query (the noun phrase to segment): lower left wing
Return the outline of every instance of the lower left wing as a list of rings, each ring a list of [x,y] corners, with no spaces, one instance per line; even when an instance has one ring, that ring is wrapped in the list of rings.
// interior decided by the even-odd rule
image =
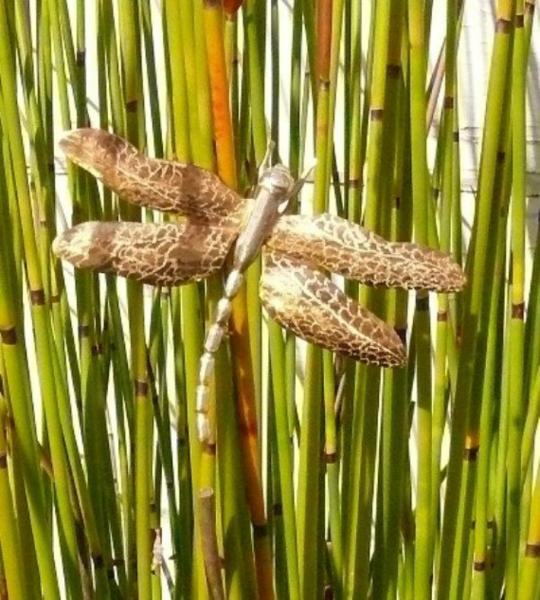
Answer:
[[[81,223],[59,235],[53,243],[53,250],[55,254],[80,268],[119,275],[152,285],[171,286],[205,278],[221,269],[228,252],[237,234],[236,227],[216,226],[187,221],[180,223],[93,222]]]

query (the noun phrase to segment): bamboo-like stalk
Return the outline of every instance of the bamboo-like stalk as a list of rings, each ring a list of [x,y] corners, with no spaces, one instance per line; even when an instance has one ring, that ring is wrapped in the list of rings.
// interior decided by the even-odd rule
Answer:
[[[445,75],[441,144],[443,155],[440,221],[440,243],[441,249],[448,252],[452,250],[452,218],[453,205],[459,202],[459,197],[456,197],[454,183],[459,174],[459,166],[458,143],[454,143],[454,131],[456,130],[457,116],[455,108],[456,90],[457,29],[459,25],[456,2],[449,0],[447,4],[446,20],[447,19],[444,59]],[[431,486],[432,493],[431,506],[432,530],[437,531],[440,515],[440,496],[441,474],[440,464],[445,420],[447,410],[446,391],[448,384],[447,358],[449,341],[448,337],[452,334],[450,304],[447,294],[438,296],[436,336],[436,345],[434,363],[433,412],[432,429],[432,463]]]
[[[256,0],[245,0],[243,7],[244,44],[246,72],[244,76],[246,83],[246,91],[249,95],[249,125],[251,129],[251,139],[256,165],[260,165],[264,158],[268,147],[267,133],[267,124],[265,114],[265,83],[261,66],[265,64],[264,43],[265,12],[263,3]],[[256,397],[261,398],[262,374],[261,354],[262,346],[262,337],[261,320],[262,314],[258,291],[258,284],[261,274],[261,262],[258,258],[248,269],[246,273],[246,305],[252,361],[253,381]]]
[[[479,181],[479,195],[474,229],[475,241],[469,270],[469,289],[466,302],[462,344],[458,372],[456,399],[452,413],[453,417],[447,487],[439,564],[437,589],[442,598],[448,597],[452,573],[457,584],[456,565],[450,563],[450,556],[460,554],[464,531],[456,531],[459,495],[455,491],[468,488],[462,477],[462,454],[465,447],[468,456],[476,456],[476,442],[474,434],[466,441],[465,436],[473,378],[473,362],[478,340],[480,309],[490,287],[491,279],[487,270],[488,265],[492,268],[492,261],[488,261],[488,234],[492,213],[492,198],[495,181],[498,142],[501,129],[500,112],[504,97],[510,41],[511,2],[500,0],[497,9],[497,27],[493,49],[486,112]]]
[[[377,444],[378,399],[379,395],[380,372],[377,368],[356,364],[354,381],[351,454],[360,457],[354,469],[345,514],[351,514],[351,522],[345,542],[346,562],[344,577],[344,597],[354,595],[360,598],[366,597],[369,584],[369,551],[371,540],[370,516],[374,485],[375,451]],[[386,73],[391,15],[396,5],[388,0],[376,5],[370,44],[373,52],[371,61],[372,69],[369,82],[369,129],[366,154],[367,170],[365,205],[363,220],[365,227],[377,231],[381,224],[381,216],[378,210],[380,203],[384,114],[386,90]],[[360,303],[372,311],[375,306],[377,292],[360,289],[358,297]]]
[[[367,102],[361,103],[361,50],[362,30],[361,26],[363,15],[359,2],[354,2],[350,8],[350,17],[347,3],[345,7],[345,31],[346,41],[348,30],[347,23],[352,22],[351,30],[350,59],[351,64],[347,87],[352,95],[350,106],[351,118],[346,119],[346,123],[350,121],[350,142],[348,151],[349,159],[345,166],[345,201],[347,208],[347,217],[354,222],[359,222],[361,213],[364,158],[367,133]],[[341,418],[341,448],[349,448],[352,432],[353,392],[353,387],[355,375],[355,366],[354,361],[347,361],[345,369],[345,383],[343,393],[343,408]],[[348,507],[347,503],[350,497],[349,484],[352,477],[344,477],[342,484],[342,514],[348,514]],[[352,452],[343,452],[341,467],[344,474],[352,471]],[[348,282],[347,291],[353,298],[358,296],[358,285],[352,282]],[[344,550],[348,548],[345,543]]]
[[[322,405],[321,398],[323,381],[321,376],[322,366],[322,351],[316,347],[310,345],[307,349],[299,464],[297,512],[298,512],[297,528],[299,559],[300,593],[302,597],[314,597],[320,594],[321,579],[313,575],[318,572],[320,523],[311,516],[312,507],[321,505],[324,491],[321,485],[322,466],[321,461],[321,447]],[[323,0],[317,4],[315,36],[317,41],[316,48],[316,125],[315,152],[317,161],[315,175],[313,209],[315,214],[326,210],[331,163],[330,145],[329,140],[332,136],[333,117],[331,113],[331,64],[339,50],[339,44],[333,47],[332,42],[333,15],[332,2]]]
[[[7,586],[7,592],[9,596],[20,600],[28,596],[31,592],[31,586],[22,576],[24,567],[20,536],[9,484],[8,461],[6,433],[7,417],[5,390],[0,390],[0,508],[4,517],[0,520],[0,546],[2,553],[3,571]],[[6,372],[1,372],[2,380],[5,380]]]
[[[404,481],[402,465],[405,455],[407,391],[406,381],[407,373],[403,368],[397,371],[385,370],[382,395],[381,452],[382,459],[379,468],[381,480],[378,487],[377,512],[374,555],[373,589],[375,594],[381,597],[395,597],[398,583],[399,531]],[[391,15],[385,101],[385,128],[382,153],[387,159],[383,168],[391,174],[381,186],[381,211],[386,217],[384,224],[384,234],[392,239],[410,239],[410,206],[405,195],[403,175],[405,145],[408,139],[406,122],[401,124],[402,110],[399,105],[404,96],[402,75],[403,7],[397,4]],[[407,324],[407,297],[403,292],[387,291],[386,296],[386,319],[404,340]]]
[[[184,365],[185,381],[182,382],[185,390],[187,426],[189,445],[189,464],[187,456],[179,455],[179,468],[189,469],[193,507],[193,517],[198,523],[198,504],[196,495],[201,486],[201,481],[212,481],[214,470],[214,461],[212,457],[203,464],[201,456],[201,446],[197,439],[195,419],[195,395],[197,383],[198,359],[202,351],[203,333],[200,321],[200,302],[196,284],[190,284],[172,292],[173,308],[172,314],[174,323],[181,319],[182,346],[177,338],[175,359],[178,364],[180,351]],[[191,156],[187,114],[187,92],[178,7],[176,2],[169,1],[164,4],[164,15],[165,40],[168,58],[168,72],[171,95],[169,100],[173,134],[172,145],[174,154],[180,161],[189,162]],[[195,526],[191,590],[185,580],[180,583],[179,590],[200,595],[205,594],[206,586],[199,532]],[[189,529],[184,522],[183,531],[189,534]],[[182,418],[177,424],[182,427]],[[183,513],[186,518],[190,513]],[[179,416],[183,413],[180,408]]]
[[[342,589],[341,574],[343,567],[343,543],[341,525],[339,490],[338,440],[335,408],[335,384],[333,355],[329,352],[323,352],[323,397],[325,409],[324,416],[324,460],[326,464],[326,470],[328,490],[329,529],[331,541],[330,554],[332,587],[337,598],[342,597]],[[330,63],[328,75],[329,91],[327,135],[328,139],[328,153],[335,163],[333,139],[334,121],[341,40],[344,3],[340,0],[332,3],[330,50]],[[320,85],[317,99],[324,93],[324,72],[327,67],[323,69],[321,65],[321,56],[318,61],[320,68]],[[318,12],[318,19],[326,18],[323,12]],[[330,169],[334,167],[334,163],[326,169],[330,178]],[[321,43],[321,50],[325,51],[325,43]],[[323,38],[322,27],[318,33]],[[340,192],[338,184],[336,189]],[[337,197],[336,201],[339,206]]]
[[[427,293],[417,293],[415,321],[416,331],[417,388],[418,454],[418,478],[416,512],[415,583],[415,598],[427,598],[431,595],[430,586],[433,543],[431,508],[431,458],[432,440],[431,383],[429,301]],[[413,215],[416,242],[424,244],[428,243],[427,222],[427,200],[428,194],[426,132],[426,97],[424,91],[426,76],[426,54],[425,9],[422,2],[409,2],[408,14],[410,54],[411,128]]]
[[[478,466],[477,493],[475,505],[475,521],[473,566],[474,570],[471,589],[471,597],[475,599],[485,598],[486,594],[488,568],[490,559],[488,542],[489,502],[489,486],[491,455],[493,440],[492,412],[494,400],[492,390],[497,388],[496,382],[497,354],[501,344],[501,333],[496,325],[500,311],[504,272],[504,260],[506,244],[500,243],[497,247],[497,254],[495,260],[495,281],[491,301],[489,318],[492,324],[489,328],[489,332],[486,347],[486,363],[485,384],[482,402],[482,409],[480,423],[480,444]],[[504,228],[506,219],[499,219],[500,227]]]
[[[151,407],[149,392],[147,366],[147,353],[144,332],[144,313],[142,287],[138,282],[128,282],[127,287],[129,322],[131,346],[131,373],[134,389],[135,421],[135,511],[137,566],[137,594],[143,599],[151,597],[151,571],[150,498],[152,430]],[[140,145],[143,137],[140,127],[141,119],[143,115],[140,56],[140,35],[137,6],[124,0],[119,5],[119,21],[122,32],[120,49],[121,53],[127,137],[133,144]],[[120,212],[125,219],[140,220],[140,210],[131,206],[120,206]]]
[[[530,516],[525,548],[522,556],[520,556],[519,587],[517,591],[517,596],[521,600],[532,600],[537,595],[540,578],[539,558],[540,534],[540,521],[539,517],[540,497],[540,474],[537,470],[536,476],[534,490],[530,506]],[[540,369],[538,369],[536,378],[537,384],[540,380]],[[539,391],[537,395],[540,395],[540,383],[537,386]]]
[[[524,300],[525,270],[525,208],[526,140],[525,123],[526,75],[524,17],[524,6],[522,0],[517,0],[514,19],[515,27],[513,44],[511,108],[512,130],[512,179],[511,234],[512,277],[511,286],[511,315],[508,338],[511,356],[509,390],[509,414],[507,480],[507,502],[506,525],[507,535],[505,580],[508,597],[517,597],[519,589],[519,570],[520,536],[515,534],[520,528],[520,502],[522,490],[521,471],[521,455],[523,416],[524,340],[524,320],[525,304]]]

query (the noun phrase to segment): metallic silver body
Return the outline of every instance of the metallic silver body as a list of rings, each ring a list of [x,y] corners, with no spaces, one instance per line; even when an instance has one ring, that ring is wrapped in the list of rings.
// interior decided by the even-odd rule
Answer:
[[[237,238],[234,250],[232,268],[226,279],[224,286],[224,295],[218,303],[214,321],[207,333],[203,353],[200,360],[196,398],[197,424],[199,440],[209,443],[214,443],[208,417],[210,383],[215,363],[214,357],[226,333],[227,324],[231,309],[231,301],[238,292],[244,280],[243,273],[255,259],[267,238],[271,233],[277,220],[286,208],[295,183],[287,168],[280,164],[268,169],[262,174],[251,212],[243,229]]]

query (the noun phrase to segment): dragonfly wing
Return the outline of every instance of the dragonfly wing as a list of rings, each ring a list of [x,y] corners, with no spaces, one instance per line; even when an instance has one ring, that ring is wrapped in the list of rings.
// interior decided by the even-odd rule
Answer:
[[[299,259],[304,258],[331,271],[372,286],[398,287],[408,289],[427,289],[439,292],[448,292],[460,290],[465,282],[465,277],[459,265],[448,255],[433,249],[406,242],[390,242],[356,224],[329,214],[322,214],[317,216],[297,215],[285,215],[279,219],[267,244],[269,248]]]
[[[303,261],[274,253],[266,253],[265,258],[263,275],[261,279],[260,292],[261,298],[271,318],[303,339],[360,361],[389,367],[402,365],[406,359],[404,347],[399,337],[392,328],[374,315],[358,305],[345,294],[321,271]]]
[[[141,153],[132,144],[121,138],[104,130],[88,128],[83,128],[68,132],[60,141],[60,146],[68,158],[94,175],[122,198],[134,204],[148,207],[162,211],[182,214],[198,220],[216,222],[226,220],[239,221],[244,211],[245,200],[223,183],[214,173],[192,165],[166,160],[150,158]]]
[[[162,286],[171,286],[205,278],[219,270],[237,234],[237,229],[220,226],[201,225],[188,221],[184,223],[164,223],[160,224],[127,222],[84,222],[68,230],[56,238],[53,244],[53,251],[60,257],[83,269],[116,274],[150,284]]]

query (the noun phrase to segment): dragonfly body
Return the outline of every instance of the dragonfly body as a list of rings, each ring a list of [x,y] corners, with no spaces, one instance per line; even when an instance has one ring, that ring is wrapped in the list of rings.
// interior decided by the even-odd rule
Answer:
[[[264,172],[259,182],[258,191],[253,202],[253,207],[245,226],[241,231],[236,241],[232,266],[224,285],[224,295],[218,303],[214,322],[210,328],[205,339],[204,352],[201,356],[196,397],[197,425],[199,439],[206,441],[211,437],[208,419],[209,387],[215,364],[215,354],[219,348],[226,331],[232,307],[231,302],[243,283],[245,270],[254,261],[266,239],[270,234],[281,212],[286,208],[294,182],[288,170],[282,165],[277,165]]]
[[[191,165],[146,157],[125,140],[101,130],[81,129],[66,134],[60,144],[69,158],[95,175],[120,196],[132,203],[184,216],[184,220],[164,223],[83,223],[61,234],[52,245],[55,252],[78,267],[114,273],[154,285],[169,286],[203,279],[221,270],[234,245],[231,269],[224,283],[224,296],[218,303],[214,322],[208,331],[200,364],[197,404],[199,436],[204,441],[208,439],[208,385],[214,369],[214,356],[224,336],[231,311],[231,301],[242,284],[244,271],[263,248],[263,273],[260,285],[261,300],[271,317],[303,339],[357,360],[388,367],[403,365],[406,359],[403,343],[393,328],[346,296],[325,274],[328,270],[368,285],[451,292],[461,289],[465,281],[463,272],[450,256],[433,249],[406,242],[390,242],[355,224],[329,214],[314,216],[284,214],[289,198],[297,189],[286,167],[278,165],[263,171],[254,200],[245,199],[223,184],[216,175]]]

